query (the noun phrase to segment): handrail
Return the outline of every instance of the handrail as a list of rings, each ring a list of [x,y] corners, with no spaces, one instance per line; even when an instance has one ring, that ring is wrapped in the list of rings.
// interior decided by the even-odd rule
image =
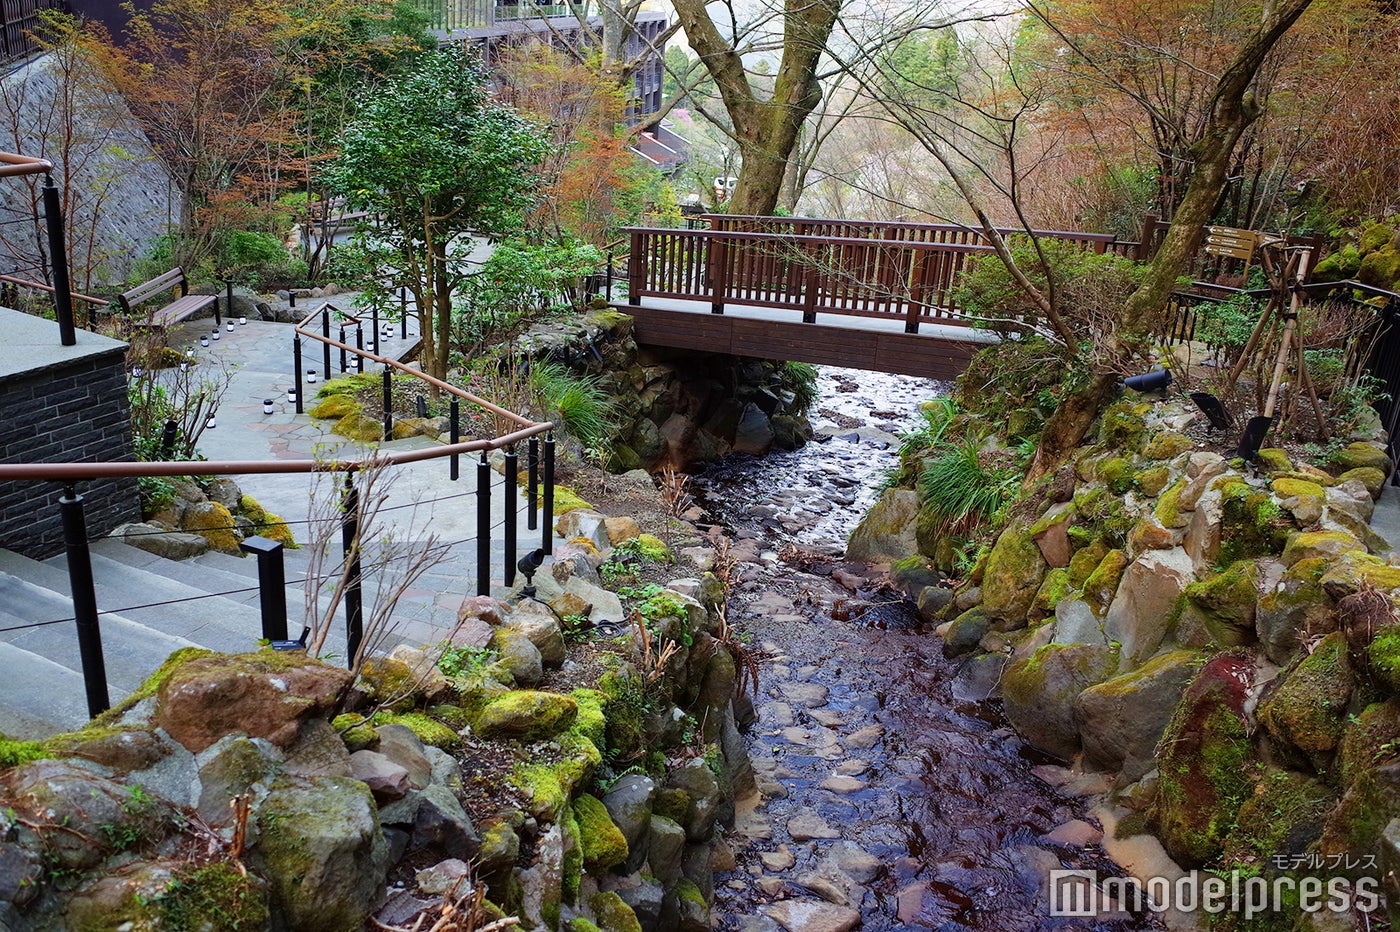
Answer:
[[[756,215],[702,214],[700,218],[713,223],[717,221],[765,221],[775,224],[790,223],[796,225],[820,225],[825,224],[850,227],[868,227],[872,229],[925,229],[930,230],[964,232],[980,236],[985,234],[980,227],[961,224],[941,224],[912,221],[868,221],[831,218],[793,217],[767,217]],[[1023,229],[1016,227],[996,227],[997,231],[1003,235],[1020,233],[1046,237],[1070,238],[1090,242],[1121,243],[1116,234],[1060,230]],[[729,230],[719,230],[715,232],[737,232]]]
[[[14,153],[0,152],[0,162],[4,166],[0,168],[0,177],[22,176],[32,174],[51,173],[54,169],[53,163],[45,159],[26,156]]]
[[[940,252],[984,253],[994,252],[994,248],[986,245],[953,243],[941,243],[901,240],[881,240],[866,238],[813,236],[795,233],[768,233],[752,231],[712,230],[695,230],[655,227],[625,227],[622,231],[631,234],[673,235],[686,238],[713,240],[722,238],[728,240],[784,241],[805,244],[814,243],[866,247],[880,245],[899,250],[911,249],[917,251]]]
[[[64,482],[110,478],[132,478],[201,475],[304,474],[326,472],[356,472],[376,465],[403,465],[460,454],[503,448],[552,430],[553,423],[545,422],[498,437],[407,451],[377,452],[369,456],[347,460],[168,461],[136,462],[0,464],[0,480],[44,480]]]
[[[12,276],[0,274],[0,281],[6,282],[20,286],[32,288],[54,294],[55,289],[51,286]],[[111,301],[76,292],[72,292],[70,296],[98,306],[106,306],[111,304]]]
[[[427,383],[457,396],[486,410],[526,427],[536,426],[541,422],[536,422],[503,408],[390,357],[381,356],[305,329],[310,320],[324,311],[331,310],[344,314],[343,310],[326,301],[321,307],[310,313],[294,327],[295,332],[332,347],[346,351],[413,376]]]

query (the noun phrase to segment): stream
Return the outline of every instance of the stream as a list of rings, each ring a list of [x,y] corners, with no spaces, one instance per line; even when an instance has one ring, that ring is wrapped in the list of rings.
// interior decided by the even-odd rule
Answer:
[[[918,404],[947,388],[938,382],[824,367],[812,420],[819,438],[802,449],[758,459],[738,455],[698,471],[691,483],[698,502],[730,535],[737,579],[731,588],[730,622],[750,636],[759,667],[755,720],[744,735],[764,800],[755,809],[741,806],[730,841],[735,865],[715,878],[717,928],[758,932],[827,932],[831,930],[1127,930],[1160,928],[1152,917],[1121,914],[1084,919],[1050,917],[1045,886],[1050,871],[1062,868],[1114,871],[1080,802],[1033,774],[1065,774],[1020,741],[992,702],[964,702],[953,692],[956,665],[943,657],[938,639],[898,595],[880,587],[879,573],[839,560],[846,537],[875,499],[883,475],[897,463],[898,431],[918,423]]]

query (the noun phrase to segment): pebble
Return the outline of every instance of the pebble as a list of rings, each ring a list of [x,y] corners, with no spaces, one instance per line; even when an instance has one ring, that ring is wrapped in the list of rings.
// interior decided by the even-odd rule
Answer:
[[[816,900],[794,899],[772,904],[762,908],[763,912],[776,921],[787,932],[847,932],[860,924],[860,915],[856,910]]]
[[[864,773],[870,769],[869,762],[859,758],[850,758],[838,764],[835,771],[838,775],[849,776],[858,776]]]
[[[811,718],[821,725],[829,727],[837,727],[844,724],[844,716],[837,712],[830,710],[819,709],[808,712]]]
[[[764,852],[759,855],[765,869],[771,872],[778,872],[786,870],[794,866],[796,860],[795,856],[787,845],[783,843],[776,851]]]
[[[840,834],[816,813],[804,812],[799,814],[790,820],[787,827],[790,835],[795,841],[802,841],[816,839],[830,839],[839,838]]]
[[[829,693],[827,687],[818,684],[798,682],[786,682],[780,685],[780,690],[785,699],[794,704],[803,706],[810,709],[819,707],[826,704]],[[873,745],[864,745],[868,747]]]
[[[824,789],[839,793],[850,793],[857,792],[866,788],[865,782],[850,776],[834,775],[822,781],[820,786]]]
[[[876,724],[872,724],[862,728],[846,737],[844,742],[845,748],[863,750],[872,748],[882,740],[884,732],[883,726]]]

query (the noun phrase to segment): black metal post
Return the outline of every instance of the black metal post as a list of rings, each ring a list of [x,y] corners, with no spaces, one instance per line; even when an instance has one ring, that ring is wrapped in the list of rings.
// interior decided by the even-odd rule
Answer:
[[[460,400],[454,395],[449,402],[449,444],[454,445],[460,442]],[[458,481],[460,474],[459,454],[454,453],[449,456],[451,481]]]
[[[383,438],[386,443],[392,439],[393,420],[392,407],[392,369],[387,365],[383,368],[382,375],[383,430]]]
[[[362,324],[357,323],[355,345],[359,353],[363,353],[364,348],[363,331]],[[364,364],[364,356],[357,354],[356,358],[357,360],[357,372],[363,372]]]
[[[223,280],[226,286],[226,303],[224,309],[232,321],[236,316],[233,310],[233,296],[234,280],[230,277]],[[216,326],[221,325],[218,303],[215,303]]]
[[[555,443],[552,432],[546,434],[544,449],[542,512],[543,516],[541,547],[546,555],[552,555],[554,530],[553,526]]]
[[[255,554],[257,560],[262,630],[263,639],[269,641],[288,641],[284,548],[283,544],[261,536],[251,536],[240,542],[239,546],[242,551]]]
[[[323,356],[324,368],[323,377],[327,382],[331,380],[332,364],[330,337],[330,313],[329,309],[323,309],[322,314],[322,321],[323,337],[326,339],[323,343]]]
[[[59,193],[51,176],[46,175],[42,193],[48,239],[49,253],[56,319],[59,325],[61,345],[66,346],[76,345],[76,333],[73,313],[64,224]],[[103,686],[105,692],[105,680]]]
[[[363,639],[363,616],[361,550],[358,538],[360,518],[359,511],[359,496],[352,473],[347,473],[343,498],[342,541],[343,552],[347,565],[344,599],[347,629],[347,664],[353,666]]]
[[[537,504],[539,461],[539,445],[537,436],[533,436],[528,439],[527,446],[527,530],[536,530],[538,526]]]
[[[490,577],[491,517],[490,511],[491,497],[490,487],[491,479],[491,471],[486,451],[482,450],[478,465],[477,488],[476,492],[477,502],[477,595],[490,595]]]
[[[372,322],[373,326],[372,343],[372,353],[377,356],[380,354],[380,338],[379,334],[380,328],[377,304],[372,307]]]
[[[293,341],[294,369],[294,392],[295,410],[298,415],[304,413],[303,392],[302,357],[302,343],[300,335],[296,334]]]
[[[401,339],[407,339],[407,292],[406,287],[401,287],[400,292],[400,302],[401,322],[400,320]]]
[[[339,348],[339,361],[340,371],[343,373],[348,370],[347,351],[345,348],[346,340],[345,328],[342,323],[339,329],[339,337],[338,341],[341,345]]]
[[[607,255],[607,262],[605,284],[606,291],[605,296],[609,303],[611,302],[614,282],[614,270],[613,266],[614,260],[614,250],[609,249]]]
[[[95,591],[82,499],[70,485],[59,502],[71,592],[77,628],[80,655],[89,715],[95,717],[110,708]]]
[[[174,419],[168,421],[163,425],[160,449],[163,457],[168,460],[173,459],[178,432],[178,424]]]
[[[518,456],[513,445],[506,449],[504,459],[504,485],[503,492],[504,526],[503,532],[504,542],[504,584],[508,587],[513,585],[516,573],[517,535],[518,509],[516,505],[516,497],[518,489]]]

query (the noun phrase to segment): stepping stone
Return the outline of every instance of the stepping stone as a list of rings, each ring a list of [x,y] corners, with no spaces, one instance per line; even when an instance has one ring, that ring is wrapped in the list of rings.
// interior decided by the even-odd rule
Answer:
[[[836,774],[846,776],[858,776],[864,773],[870,769],[870,765],[867,761],[857,758],[850,758],[840,763],[836,768]]]
[[[829,692],[827,688],[819,684],[796,682],[784,682],[779,688],[785,699],[794,704],[803,706],[809,709],[816,708],[826,704]]]

